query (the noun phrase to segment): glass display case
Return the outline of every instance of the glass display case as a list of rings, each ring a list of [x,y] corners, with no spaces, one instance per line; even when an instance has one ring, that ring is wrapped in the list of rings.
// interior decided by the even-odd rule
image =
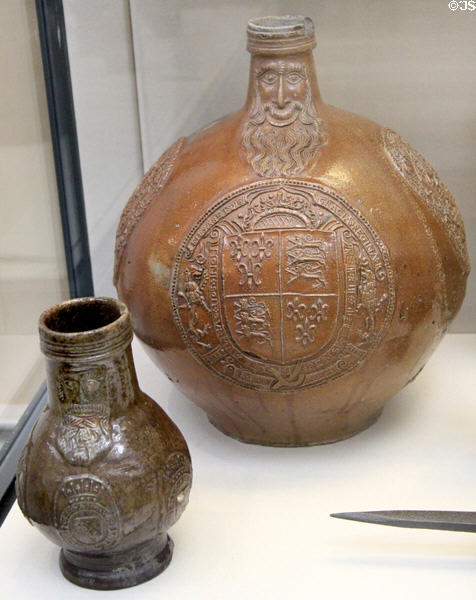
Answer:
[[[45,401],[44,362],[40,352],[37,331],[38,316],[46,307],[72,296],[89,295],[93,292],[74,114],[61,3],[38,2],[36,13],[34,2],[26,1],[1,5],[4,33],[2,40],[3,56],[2,75],[5,85],[0,103],[2,108],[1,169],[2,208],[0,262],[0,346],[2,382],[0,400],[0,478],[1,518],[5,516],[14,498],[13,481],[17,460],[29,433]]]
[[[471,3],[422,1],[344,3],[327,0],[240,2],[168,0],[21,0],[1,5],[4,92],[0,100],[3,111],[1,147],[0,304],[2,394],[0,398],[0,521],[4,520],[14,501],[14,476],[17,459],[46,398],[36,321],[43,308],[68,297],[95,295],[117,296],[112,280],[115,233],[123,207],[148,168],[173,141],[240,107],[247,81],[246,26],[248,18],[270,14],[300,13],[314,18],[317,36],[315,55],[324,100],[395,129],[428,158],[455,195],[464,218],[471,263],[476,263],[476,208],[473,197],[476,175],[472,162],[475,135],[474,91],[476,84],[474,53],[474,18]],[[328,524],[329,511],[395,508],[474,509],[475,485],[471,474],[474,461],[474,361],[476,350],[476,272],[469,277],[466,300],[447,338],[414,385],[406,387],[385,410],[381,421],[367,432],[336,446],[295,449],[278,449],[244,446],[222,436],[151,364],[138,342],[133,345],[141,385],[176,421],[188,441],[197,475],[188,511],[174,535],[177,546],[177,572],[170,571],[164,587],[177,599],[198,591],[205,597],[244,597],[277,598],[296,592],[320,592],[323,596],[379,598],[384,588],[389,599],[403,597],[412,585],[416,596],[472,598],[476,587],[472,536],[439,532],[429,539],[423,533],[391,535],[344,523]],[[20,520],[15,506],[5,540],[19,540],[11,560],[26,565],[37,586],[51,578],[57,548],[42,550],[47,543],[32,528],[15,532]],[[276,576],[276,565],[288,569],[289,577]],[[11,585],[23,574],[19,567],[8,579]],[[203,553],[203,538],[208,537],[209,552]]]

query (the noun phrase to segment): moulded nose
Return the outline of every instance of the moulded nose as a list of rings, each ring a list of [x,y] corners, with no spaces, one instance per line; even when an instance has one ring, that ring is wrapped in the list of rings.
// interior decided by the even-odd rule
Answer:
[[[279,78],[278,96],[277,99],[277,103],[279,108],[283,108],[285,106],[284,91],[283,77],[281,75]]]

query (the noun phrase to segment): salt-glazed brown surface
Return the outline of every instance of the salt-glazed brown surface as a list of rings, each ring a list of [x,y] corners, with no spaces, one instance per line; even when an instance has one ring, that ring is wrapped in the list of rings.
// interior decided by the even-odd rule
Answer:
[[[450,192],[424,158],[393,131],[322,102],[311,56],[315,43],[312,20],[300,17],[270,17],[251,21],[248,26],[248,49],[251,54],[249,88],[244,108],[175,143],[146,176],[126,207],[117,235],[115,280],[120,296],[130,308],[134,329],[154,360],[188,397],[207,411],[210,421],[225,433],[245,442],[294,446],[331,442],[347,437],[374,423],[386,402],[420,371],[462,304],[469,267],[462,219]]]
[[[110,298],[85,298],[64,302],[45,311],[40,318],[41,348],[47,359],[48,404],[34,428],[18,464],[16,486],[19,505],[26,517],[51,540],[61,546],[60,565],[65,578],[81,586],[96,589],[116,589],[135,585],[153,577],[167,568],[172,556],[173,544],[167,533],[168,528],[178,519],[187,504],[191,483],[191,463],[187,446],[179,430],[161,408],[139,389],[131,353],[132,330],[128,311],[123,303]]]

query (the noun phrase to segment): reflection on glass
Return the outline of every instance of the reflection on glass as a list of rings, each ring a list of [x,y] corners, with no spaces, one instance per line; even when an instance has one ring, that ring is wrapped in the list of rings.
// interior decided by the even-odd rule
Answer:
[[[19,0],[11,3],[0,3],[0,17],[3,33],[0,42],[2,92],[0,96],[0,181],[1,196],[0,243],[0,371],[2,384],[0,388],[0,445],[4,443],[44,378],[43,363],[40,354],[37,333],[37,318],[44,308],[69,296],[53,160],[34,0]]]

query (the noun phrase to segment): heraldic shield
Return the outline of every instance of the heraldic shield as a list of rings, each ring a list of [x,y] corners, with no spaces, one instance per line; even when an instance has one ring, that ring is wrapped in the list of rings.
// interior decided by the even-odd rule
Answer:
[[[338,326],[339,307],[342,303],[344,289],[339,277],[337,233],[307,230],[275,229],[224,237],[222,274],[224,273],[222,302],[229,335],[240,350],[256,357],[282,364],[316,355],[332,341]]]
[[[217,375],[251,389],[285,392],[292,389],[321,385],[359,366],[378,344],[390,321],[394,308],[394,285],[387,250],[375,231],[353,206],[330,190],[308,182],[289,180],[269,180],[236,189],[215,203],[203,216],[186,237],[176,257],[171,284],[171,296],[175,321],[190,352]]]

